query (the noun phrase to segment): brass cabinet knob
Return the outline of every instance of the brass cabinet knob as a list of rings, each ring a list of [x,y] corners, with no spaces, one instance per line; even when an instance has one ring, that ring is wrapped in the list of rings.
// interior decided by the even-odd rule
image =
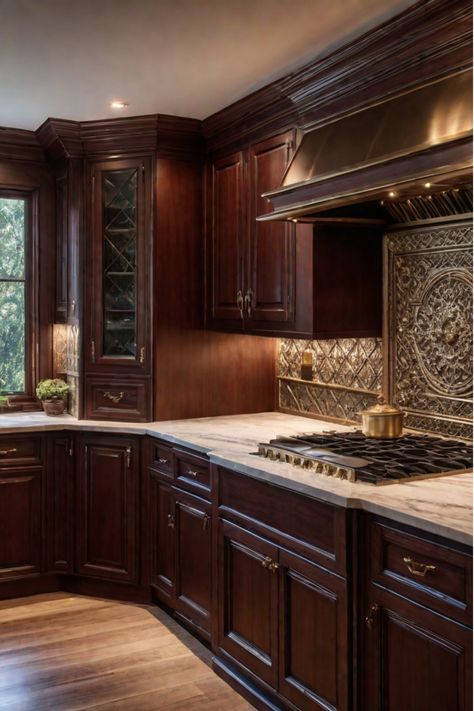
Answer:
[[[365,619],[365,621],[366,625],[369,630],[372,629],[374,621],[375,616],[379,609],[379,607],[377,603],[373,603],[370,607],[369,611]]]
[[[173,528],[175,527],[175,518],[173,514],[168,514],[167,519],[167,523],[168,527]]]
[[[262,566],[266,568],[272,572],[276,572],[279,568],[279,564],[272,560],[272,558],[268,556],[266,556],[261,562]]]
[[[240,312],[240,316],[242,320],[244,317],[244,300],[243,295],[241,290],[240,289],[237,293],[236,302],[237,300],[237,306]]]

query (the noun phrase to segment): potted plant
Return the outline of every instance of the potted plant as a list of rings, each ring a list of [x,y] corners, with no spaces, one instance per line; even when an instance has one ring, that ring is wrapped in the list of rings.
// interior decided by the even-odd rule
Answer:
[[[46,414],[50,416],[60,415],[64,412],[66,395],[69,391],[69,385],[64,381],[60,379],[43,379],[37,384],[36,393],[38,399],[42,401],[43,408]]]

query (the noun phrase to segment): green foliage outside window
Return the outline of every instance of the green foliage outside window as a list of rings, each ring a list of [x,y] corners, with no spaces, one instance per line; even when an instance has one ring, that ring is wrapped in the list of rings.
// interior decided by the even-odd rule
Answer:
[[[25,201],[21,199],[0,197],[0,393],[23,392],[25,387]]]

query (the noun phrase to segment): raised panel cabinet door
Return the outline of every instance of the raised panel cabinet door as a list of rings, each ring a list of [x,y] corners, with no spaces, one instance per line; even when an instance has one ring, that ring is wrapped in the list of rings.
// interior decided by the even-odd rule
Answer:
[[[150,158],[129,158],[92,163],[89,168],[92,197],[90,204],[90,218],[91,228],[86,261],[90,266],[87,293],[90,309],[85,309],[90,320],[90,345],[85,347],[87,371],[134,372],[144,374],[149,371],[151,350],[150,329],[148,319],[150,298],[149,285],[151,238],[151,206],[152,200],[151,177],[152,170]]]
[[[175,604],[175,590],[176,550],[175,541],[176,519],[174,495],[169,484],[163,482],[155,472],[149,470],[150,524],[151,552],[151,584],[154,591],[162,601],[172,608]]]
[[[370,591],[365,628],[365,648],[363,654],[363,708],[367,711],[470,711],[472,707],[472,630],[396,595],[372,585]]]
[[[243,302],[244,216],[244,159],[241,151],[213,163],[210,172],[211,187],[210,234],[209,256],[210,260],[210,322],[227,323],[233,328],[243,325]]]
[[[210,505],[196,497],[179,493],[176,497],[176,548],[177,566],[176,609],[206,633],[210,634],[211,584],[211,511]]]
[[[294,312],[295,268],[295,225],[291,222],[257,222],[256,217],[272,211],[271,205],[262,193],[279,187],[294,150],[295,132],[290,131],[252,146],[249,150],[249,195],[250,203],[249,216],[248,271],[245,297],[245,328],[248,330],[269,322],[269,326],[276,321],[273,328],[279,328],[285,323],[293,320]]]
[[[221,521],[219,535],[219,548],[218,581],[219,595],[218,646],[228,654],[272,687],[277,688],[278,612],[278,577],[277,562],[278,550],[276,546],[261,538],[235,525]]]
[[[130,582],[137,582],[138,539],[137,535],[138,505],[138,472],[137,449],[135,441],[122,438],[95,437],[82,439],[79,465],[80,469],[78,479],[78,514],[79,530],[78,553],[78,570],[83,575]]]
[[[279,629],[280,640],[279,655],[279,692],[302,711],[331,710],[345,711],[348,707],[347,651],[349,644],[348,633],[346,584],[344,580],[289,552],[280,549],[280,584]]]
[[[42,482],[43,472],[37,469],[31,470],[4,471],[0,473],[0,580],[15,579],[40,574],[42,565]]]
[[[62,573],[73,573],[74,561],[74,538],[75,522],[74,499],[74,441],[72,436],[68,435],[54,436],[50,438],[48,443],[46,507],[47,513],[46,527],[47,549],[47,571]]]

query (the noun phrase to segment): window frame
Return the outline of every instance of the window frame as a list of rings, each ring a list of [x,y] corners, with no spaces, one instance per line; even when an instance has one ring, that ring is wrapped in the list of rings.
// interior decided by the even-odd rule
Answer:
[[[0,187],[0,198],[15,199],[22,199],[25,205],[24,242],[24,258],[25,262],[24,281],[25,327],[25,345],[24,360],[25,368],[24,391],[10,392],[0,391],[4,395],[9,395],[13,398],[35,397],[34,388],[37,380],[38,350],[35,346],[38,342],[39,331],[38,302],[38,284],[39,266],[37,245],[38,241],[38,200],[37,191],[33,190]]]

